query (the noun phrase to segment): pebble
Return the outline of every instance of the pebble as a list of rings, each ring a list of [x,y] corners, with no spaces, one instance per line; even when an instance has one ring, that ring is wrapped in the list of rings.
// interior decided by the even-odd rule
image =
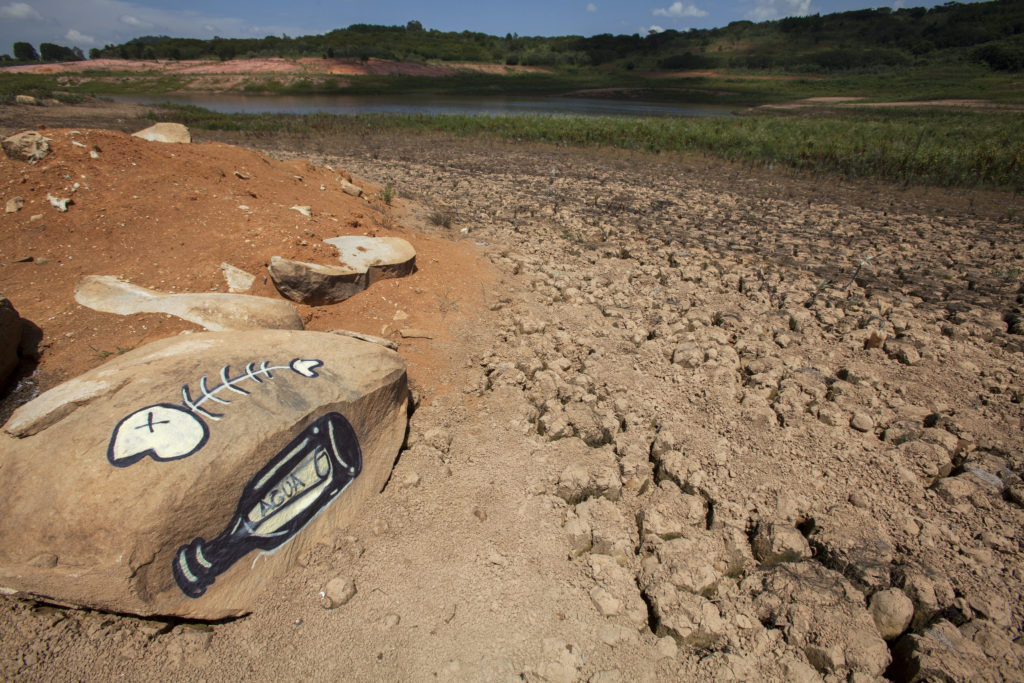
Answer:
[[[328,609],[333,609],[348,603],[356,593],[356,585],[352,579],[345,577],[337,577],[329,581],[320,595],[320,603],[323,608]]]

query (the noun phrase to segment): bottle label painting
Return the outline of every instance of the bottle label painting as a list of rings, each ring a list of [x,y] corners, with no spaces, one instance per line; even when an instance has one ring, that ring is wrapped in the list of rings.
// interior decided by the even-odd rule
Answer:
[[[215,578],[252,550],[272,551],[293,537],[340,495],[359,474],[362,466],[362,456],[357,437],[348,420],[338,413],[328,413],[311,424],[259,471],[244,488],[234,515],[220,534],[209,541],[200,538],[180,547],[173,562],[174,577],[182,592],[193,598],[200,597]]]

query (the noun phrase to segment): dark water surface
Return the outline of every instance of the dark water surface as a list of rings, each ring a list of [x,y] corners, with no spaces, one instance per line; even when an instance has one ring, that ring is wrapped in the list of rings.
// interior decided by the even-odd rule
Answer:
[[[568,115],[648,117],[691,117],[732,116],[732,109],[726,106],[550,96],[546,97],[393,95],[387,96],[344,96],[322,95],[296,96],[272,96],[225,94],[196,94],[192,95],[131,96],[114,96],[115,101],[143,104],[171,103],[197,106],[220,113],[277,113],[306,114],[319,112],[335,114],[360,114],[375,113],[398,114],[457,114],[502,115],[555,114]]]

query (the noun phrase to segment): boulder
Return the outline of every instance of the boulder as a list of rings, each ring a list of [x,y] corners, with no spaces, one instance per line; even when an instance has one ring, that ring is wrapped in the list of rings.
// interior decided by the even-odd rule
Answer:
[[[26,131],[3,138],[2,147],[6,155],[11,159],[24,161],[33,164],[46,157],[50,150],[50,139],[35,131]]]
[[[279,292],[291,300],[310,305],[320,305],[340,302],[365,289],[379,280],[409,275],[415,269],[415,250],[407,241],[400,238],[379,238],[355,236],[328,239],[324,241],[338,249],[341,265],[323,265],[291,260],[276,256],[272,258],[269,268],[270,275]]]
[[[329,333],[263,330],[178,336],[140,347],[45,393],[16,410],[0,434],[0,469],[7,492],[0,502],[0,593],[15,593],[116,612],[214,620],[247,613],[269,599],[261,595],[318,542],[330,542],[387,480],[406,431],[408,390],[404,362],[396,353],[374,344]]]
[[[75,291],[75,299],[79,304],[98,311],[123,315],[138,313],[167,313],[195,323],[211,331],[220,331],[254,329],[303,329],[303,323],[297,311],[287,302],[268,298],[237,294],[213,293],[165,294],[127,283],[112,276],[88,276],[80,282]]]
[[[16,366],[18,362],[18,351],[22,336],[23,326],[21,318],[11,303],[6,297],[0,296],[0,386],[4,382]]]
[[[181,124],[175,123],[157,123],[152,126],[136,132],[131,135],[135,137],[150,141],[169,143],[187,144],[191,143],[191,136],[187,127]]]
[[[341,302],[366,289],[368,285],[366,272],[354,270],[344,266],[327,266],[292,260],[274,255],[268,268],[271,279],[279,292],[288,299],[308,305],[320,305]]]
[[[15,100],[16,104],[27,105],[37,105],[39,104],[38,100],[34,96],[26,95],[16,95]]]
[[[7,200],[5,208],[5,213],[16,213],[24,207],[25,203],[24,197],[17,196]]]

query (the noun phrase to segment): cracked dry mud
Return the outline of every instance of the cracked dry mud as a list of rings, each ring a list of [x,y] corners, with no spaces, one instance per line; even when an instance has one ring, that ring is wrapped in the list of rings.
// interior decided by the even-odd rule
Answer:
[[[427,215],[441,209],[455,217],[450,237],[477,242],[500,279],[480,289],[487,308],[465,324],[445,352],[463,366],[427,389],[391,481],[377,502],[265,596],[266,608],[238,621],[210,626],[153,622],[7,600],[0,620],[5,676],[94,678],[129,663],[138,677],[411,679],[592,681],[690,679],[827,681],[1015,679],[1024,665],[1021,536],[1024,523],[1022,428],[1022,227],[1010,196],[857,185],[742,169],[707,160],[442,139],[354,137],[333,142],[258,141],[279,157],[307,157],[398,188],[398,220],[431,231]],[[338,576],[355,586],[344,605],[324,611],[317,593]]]

